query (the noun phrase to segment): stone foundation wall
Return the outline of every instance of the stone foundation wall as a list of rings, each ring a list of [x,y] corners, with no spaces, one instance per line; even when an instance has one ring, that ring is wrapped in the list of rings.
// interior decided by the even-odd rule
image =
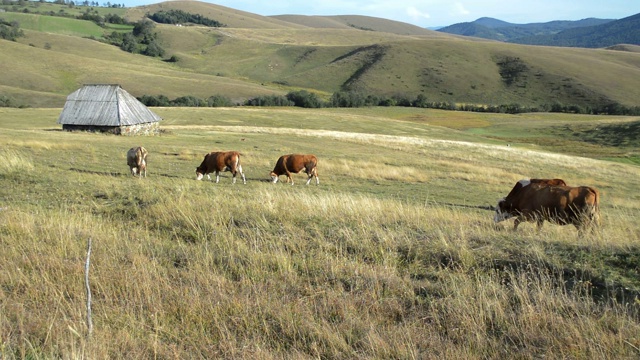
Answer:
[[[119,135],[131,136],[142,135],[157,135],[160,133],[159,122],[155,122],[151,123],[145,123],[136,125],[116,127],[81,125],[75,125],[63,124],[63,130],[70,131],[79,131],[98,132],[109,133]]]
[[[147,123],[129,126],[124,126],[119,128],[119,134],[124,135],[157,135],[160,133],[159,124],[157,121],[152,123]]]

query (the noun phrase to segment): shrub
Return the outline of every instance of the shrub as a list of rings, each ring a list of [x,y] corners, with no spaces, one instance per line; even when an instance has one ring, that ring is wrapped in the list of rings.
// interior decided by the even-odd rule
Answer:
[[[286,95],[287,99],[294,103],[295,106],[306,108],[321,108],[323,105],[321,101],[316,94],[303,90],[297,91],[291,92]]]

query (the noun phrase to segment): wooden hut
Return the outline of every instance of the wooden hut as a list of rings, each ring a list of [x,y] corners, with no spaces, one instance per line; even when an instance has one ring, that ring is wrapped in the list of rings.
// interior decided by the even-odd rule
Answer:
[[[108,84],[85,85],[68,96],[66,102],[57,122],[63,126],[63,130],[72,131],[83,131],[106,132],[123,135],[154,135],[159,133],[159,122],[161,118],[130,94],[118,85]]]

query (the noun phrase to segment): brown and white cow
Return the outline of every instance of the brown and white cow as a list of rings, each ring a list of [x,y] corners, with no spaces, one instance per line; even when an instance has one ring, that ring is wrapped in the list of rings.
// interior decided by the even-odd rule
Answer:
[[[138,175],[140,177],[144,176],[146,179],[146,160],[148,153],[146,149],[141,146],[137,146],[139,147],[134,147],[128,150],[127,155],[127,163],[130,169],[132,176]]]
[[[583,186],[576,187],[549,185],[544,182],[533,183],[528,180],[521,180],[507,196],[498,202],[494,219],[496,223],[515,216],[514,231],[522,221],[536,221],[540,230],[545,220],[560,225],[572,224],[580,231],[599,224],[599,191],[593,187]]]
[[[290,173],[298,173],[303,170],[307,174],[308,178],[306,185],[309,185],[311,180],[315,175],[316,185],[319,185],[319,180],[317,172],[317,165],[318,161],[316,156],[311,154],[290,154],[282,156],[278,159],[274,168],[270,175],[274,184],[276,183],[281,175],[287,175],[287,183],[290,182],[292,186],[294,183]]]
[[[219,176],[220,172],[229,171],[231,172],[233,177],[232,182],[236,184],[236,176],[238,172],[241,174],[244,184],[246,184],[246,179],[240,163],[240,153],[236,151],[225,151],[221,152],[211,152],[206,154],[201,164],[196,169],[196,179],[201,180],[205,174],[210,181],[211,179],[209,174],[215,172],[217,184],[219,181]]]

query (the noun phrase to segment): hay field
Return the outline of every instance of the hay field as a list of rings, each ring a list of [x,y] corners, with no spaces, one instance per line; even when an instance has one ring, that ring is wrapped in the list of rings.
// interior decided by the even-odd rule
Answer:
[[[521,142],[508,147],[490,131],[528,123],[532,133],[540,123],[540,113],[522,122],[522,116],[488,114],[472,120],[465,113],[394,109],[194,109],[160,108],[162,135],[155,137],[119,137],[99,134],[62,132],[55,122],[61,109],[0,109],[0,265],[0,358],[218,358],[259,359],[448,358],[482,359],[509,356],[516,358],[635,358],[640,354],[639,277],[640,244],[638,166],[600,160],[585,152],[582,157],[551,152]],[[533,224],[525,224],[513,233],[510,222],[493,225],[491,206],[522,177],[561,177],[571,184],[593,185],[601,190],[603,226],[594,234],[580,237],[574,228],[546,224],[539,233]],[[295,186],[269,183],[268,174],[279,155],[294,152],[315,153],[319,158],[320,186],[303,186],[303,175],[295,176]],[[195,180],[195,168],[210,150],[240,150],[248,183],[232,185],[228,172],[217,183]],[[125,152],[134,145],[144,145],[150,152],[147,179],[129,176]],[[84,269],[88,239],[92,241],[90,273],[93,332],[88,337]],[[568,123],[629,121],[625,119],[565,116],[557,120]],[[428,124],[426,120],[447,117],[453,129]],[[483,125],[481,135],[455,122]]]

